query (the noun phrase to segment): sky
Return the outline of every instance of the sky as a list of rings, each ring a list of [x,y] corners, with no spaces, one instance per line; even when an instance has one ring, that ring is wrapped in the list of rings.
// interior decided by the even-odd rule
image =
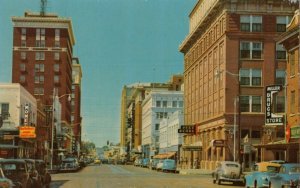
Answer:
[[[96,146],[101,147],[108,141],[116,144],[120,142],[120,115],[121,93],[124,85],[141,82],[167,82],[173,74],[183,73],[183,54],[178,51],[179,46],[188,34],[189,22],[189,14],[198,0],[48,0],[46,12],[55,13],[62,17],[71,18],[75,37],[74,56],[78,57],[83,70],[81,108],[83,121],[82,140],[94,142]],[[25,11],[40,12],[40,0],[0,0],[0,83],[11,83],[12,55],[12,16],[23,16]]]

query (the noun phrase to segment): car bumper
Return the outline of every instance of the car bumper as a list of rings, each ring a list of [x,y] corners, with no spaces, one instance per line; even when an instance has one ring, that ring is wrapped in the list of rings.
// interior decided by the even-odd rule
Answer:
[[[244,182],[244,180],[242,179],[230,178],[224,177],[220,177],[220,180],[227,182]]]

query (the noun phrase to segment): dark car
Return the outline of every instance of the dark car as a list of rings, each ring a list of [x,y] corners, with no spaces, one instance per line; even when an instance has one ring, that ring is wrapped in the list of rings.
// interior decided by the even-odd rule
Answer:
[[[50,186],[51,180],[51,176],[46,167],[46,163],[42,160],[36,159],[35,162],[36,169],[38,172],[41,178],[43,186],[45,186],[47,188],[51,187]]]
[[[34,181],[31,177],[29,169],[27,164],[25,160],[23,159],[0,159],[0,163],[4,174],[8,179],[12,180],[15,187],[20,188],[24,187],[29,188],[34,187]]]
[[[62,163],[60,167],[60,172],[75,172],[79,170],[80,168],[79,163],[77,159],[78,158],[74,158],[70,157],[72,158],[66,158],[62,160]]]

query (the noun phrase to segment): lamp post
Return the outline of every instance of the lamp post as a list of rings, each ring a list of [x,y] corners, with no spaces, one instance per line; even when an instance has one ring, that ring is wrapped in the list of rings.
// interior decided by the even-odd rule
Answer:
[[[52,98],[53,96],[52,105],[52,120],[51,137],[51,150],[50,167],[52,171],[53,167],[53,152],[54,148],[53,150],[54,136],[54,126],[55,120],[54,116],[55,108],[55,103],[56,99],[59,99],[63,97],[68,95],[68,101],[71,101],[71,97],[70,95],[72,94],[65,94],[58,97],[56,91],[55,87],[53,90],[53,94]]]

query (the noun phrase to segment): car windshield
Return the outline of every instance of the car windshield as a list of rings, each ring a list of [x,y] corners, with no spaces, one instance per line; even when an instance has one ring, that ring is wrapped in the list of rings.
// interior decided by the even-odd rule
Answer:
[[[231,163],[227,164],[226,163],[226,167],[232,167],[237,168],[240,167],[236,164],[231,164],[233,163],[229,164]]]
[[[297,167],[291,167],[290,171],[288,172],[293,173],[300,173],[300,166],[295,166]]]
[[[269,166],[267,166],[267,171],[270,172],[279,172],[279,167]]]

